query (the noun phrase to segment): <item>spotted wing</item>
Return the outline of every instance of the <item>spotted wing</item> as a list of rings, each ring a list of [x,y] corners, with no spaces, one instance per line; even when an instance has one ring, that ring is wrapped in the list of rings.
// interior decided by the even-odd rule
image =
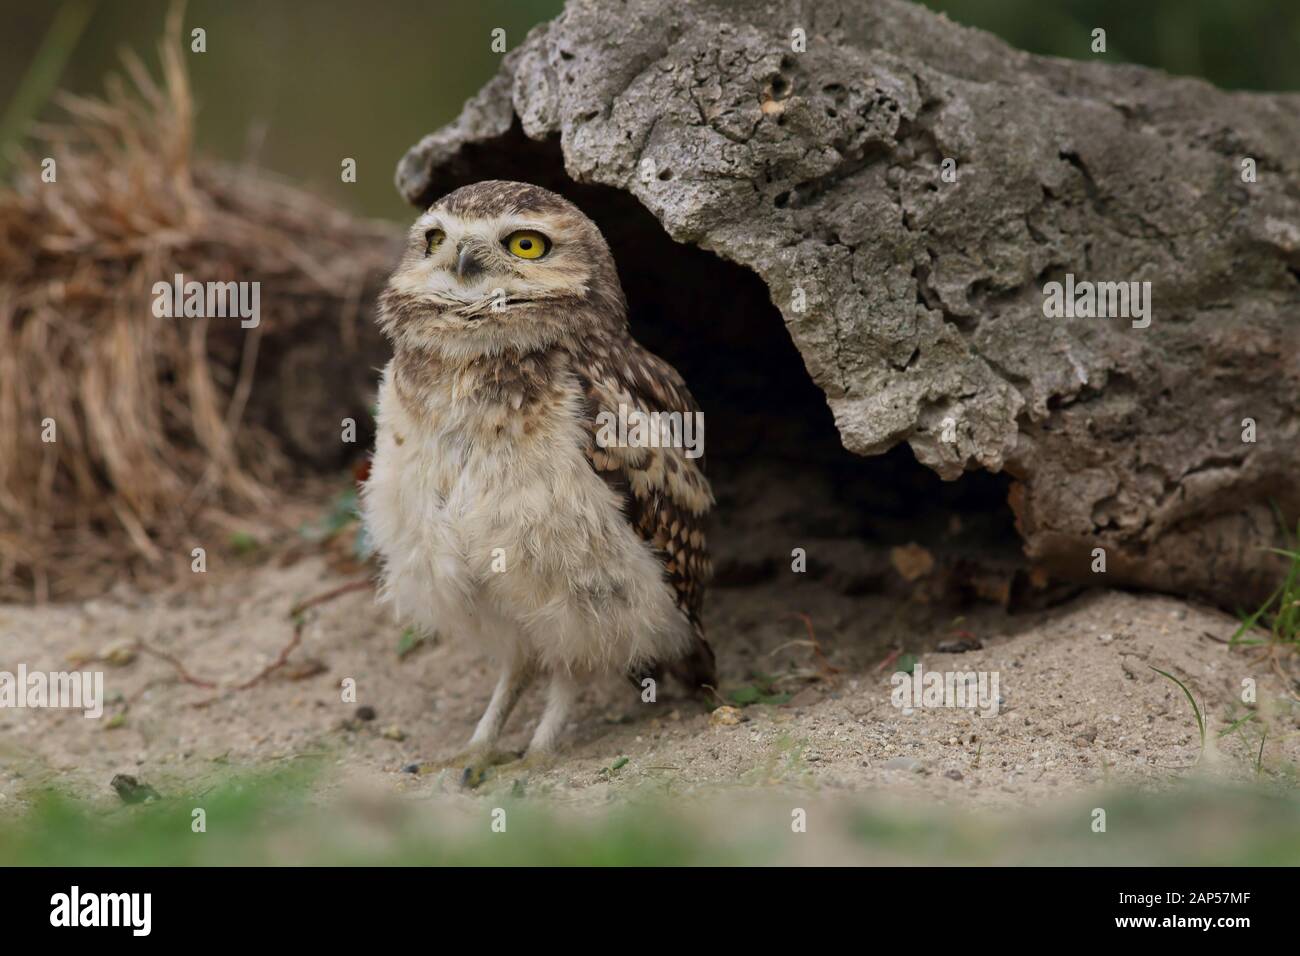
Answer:
[[[616,341],[600,340],[590,344],[578,363],[590,426],[586,454],[593,468],[621,498],[625,516],[641,538],[648,542],[660,558],[680,609],[688,617],[702,642],[701,614],[705,589],[711,574],[704,525],[715,499],[703,470],[703,416],[677,370],[629,338]],[[635,439],[633,411],[645,416],[660,412],[657,421],[682,441],[673,446],[660,428],[660,447],[650,447],[643,430],[641,444],[620,444],[619,438]],[[630,426],[620,434],[617,425],[621,417]],[[682,446],[688,437],[697,443],[694,449]],[[678,412],[679,418],[664,417]]]

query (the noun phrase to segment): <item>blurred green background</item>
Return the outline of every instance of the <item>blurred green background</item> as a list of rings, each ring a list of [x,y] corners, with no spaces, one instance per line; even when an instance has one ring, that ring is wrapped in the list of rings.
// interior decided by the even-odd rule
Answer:
[[[619,798],[603,806],[568,807],[526,787],[454,800],[426,778],[422,791],[400,797],[336,793],[325,804],[309,795],[319,767],[305,759],[273,775],[234,775],[199,790],[162,796],[155,802],[127,805],[110,796],[93,803],[75,802],[47,790],[22,796],[22,812],[0,815],[0,866],[399,865],[696,866],[779,865],[1295,866],[1300,858],[1300,801],[1293,791],[1214,782],[1212,776],[1196,773],[1157,792],[1115,787],[1053,802],[1050,806],[972,809],[798,786],[694,793],[690,799],[664,797],[662,785],[649,779],[618,788]],[[791,807],[805,808],[812,825],[801,835],[791,830]],[[1092,829],[1097,807],[1106,811],[1105,833]],[[506,830],[492,831],[493,815],[505,811]],[[195,830],[195,808],[204,810],[206,830]]]
[[[493,75],[501,55],[490,50],[491,30],[502,27],[512,49],[532,27],[558,14],[563,0],[368,0],[191,0],[185,15],[186,32],[198,25],[207,29],[207,54],[188,57],[199,108],[199,145],[205,152],[233,160],[253,160],[356,212],[405,222],[409,212],[390,185],[397,158],[421,136],[454,117],[465,99]],[[933,0],[927,4],[959,22],[996,32],[1017,47],[1038,53],[1089,58],[1090,31],[1099,25],[1108,31],[1108,60],[1134,62],[1206,78],[1223,87],[1262,90],[1300,89],[1300,1],[1283,0]],[[76,38],[58,84],[76,92],[96,93],[125,46],[153,62],[169,0],[0,0],[0,102],[8,113],[24,77],[40,71],[36,52],[62,12],[65,37]],[[343,185],[338,174],[343,156],[358,160],[358,183]],[[54,115],[42,96],[38,116]]]

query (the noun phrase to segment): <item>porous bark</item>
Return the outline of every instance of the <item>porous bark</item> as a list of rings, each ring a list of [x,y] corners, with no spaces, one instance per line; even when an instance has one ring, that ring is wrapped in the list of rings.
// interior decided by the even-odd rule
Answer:
[[[812,379],[825,395],[845,448],[872,456],[906,441],[920,461],[950,480],[973,468],[1011,473],[1010,499],[1028,557],[1057,575],[1092,580],[1095,547],[1106,549],[1106,581],[1207,596],[1229,605],[1257,596],[1277,581],[1279,560],[1260,549],[1278,539],[1274,503],[1293,528],[1300,505],[1300,96],[1227,93],[1200,81],[1106,61],[1074,62],[1033,56],[901,0],[828,0],[801,9],[784,2],[571,1],[558,19],[533,31],[454,123],[422,139],[399,164],[398,188],[415,205],[430,202],[451,185],[492,174],[553,185],[599,184],[635,197],[677,243],[705,248],[761,276]],[[1080,281],[1151,282],[1151,324],[1142,329],[1127,318],[1047,318],[1044,287],[1068,274]],[[940,176],[944,159],[955,160],[956,183]],[[1257,441],[1243,441],[1245,419],[1255,422]],[[1242,181],[1246,159],[1253,161],[1258,181]]]

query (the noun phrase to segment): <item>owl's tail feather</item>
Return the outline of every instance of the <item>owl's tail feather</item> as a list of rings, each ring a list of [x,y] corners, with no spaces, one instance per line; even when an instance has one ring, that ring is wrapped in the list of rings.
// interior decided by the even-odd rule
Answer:
[[[685,655],[670,661],[648,661],[631,667],[626,674],[629,681],[639,689],[644,689],[644,680],[651,679],[657,684],[661,683],[665,669],[684,685],[694,690],[710,687],[716,689],[717,685],[715,654],[698,629],[694,632],[692,645]]]
[[[667,664],[669,671],[683,684],[694,689],[706,687],[717,688],[716,662],[713,650],[700,633],[696,631],[690,650],[682,657]]]

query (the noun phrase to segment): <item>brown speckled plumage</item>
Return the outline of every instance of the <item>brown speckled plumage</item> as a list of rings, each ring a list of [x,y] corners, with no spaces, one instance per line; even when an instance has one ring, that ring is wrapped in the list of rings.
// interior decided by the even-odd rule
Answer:
[[[602,448],[597,444],[597,417],[602,411],[617,414],[620,403],[642,412],[697,412],[698,407],[677,371],[627,336],[605,337],[585,343],[575,359],[591,426],[590,442],[585,450],[593,467],[623,499],[625,515],[640,537],[659,554],[682,611],[703,640],[702,613],[705,589],[712,572],[703,528],[713,499],[701,466],[703,459],[689,459],[678,447]]]

